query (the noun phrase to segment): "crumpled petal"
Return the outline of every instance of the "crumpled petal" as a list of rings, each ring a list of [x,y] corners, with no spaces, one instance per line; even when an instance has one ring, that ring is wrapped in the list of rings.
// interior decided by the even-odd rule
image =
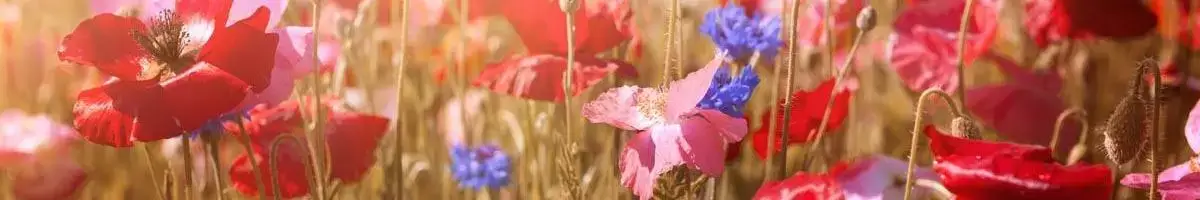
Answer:
[[[75,118],[74,125],[82,138],[94,143],[117,147],[127,147],[132,146],[134,140],[149,141],[177,136],[183,131],[174,121],[170,111],[165,104],[162,87],[154,83],[111,80],[105,84],[98,87],[82,91],[79,95],[73,110]]]
[[[825,4],[829,3],[832,0],[814,0],[803,2],[802,13],[797,16],[796,36],[798,48],[818,49],[822,49],[827,42],[827,37],[825,36],[824,19]],[[832,8],[835,10],[832,16],[834,19],[834,36],[837,41],[838,49],[850,45],[851,42],[842,40],[853,36],[851,30],[855,28],[855,23],[858,14],[866,5],[865,1],[859,0],[833,0]],[[786,9],[783,4],[786,0],[760,0],[763,11],[770,15],[782,16]]]
[[[894,25],[896,33],[889,37],[888,45],[890,50],[886,53],[892,67],[909,88],[914,91],[921,91],[931,88],[938,88],[949,93],[955,93],[958,85],[957,69],[958,49],[957,41],[961,14],[964,8],[965,2],[961,0],[931,0],[917,3],[903,10]],[[969,66],[979,55],[990,47],[997,31],[997,23],[993,20],[994,16],[975,15],[974,22],[967,29],[967,50],[964,56],[965,65]],[[988,8],[977,5],[977,10]]]
[[[294,150],[292,151],[282,151],[276,160],[281,197],[286,198],[293,198],[303,196],[308,194],[309,187],[305,170],[306,163],[302,161],[305,155],[295,152],[303,147],[290,143],[285,143],[280,145],[280,150]],[[248,196],[259,196],[257,185],[254,175],[252,165],[256,165],[260,169],[269,169],[269,162],[266,155],[256,150],[256,155],[239,155],[233,162],[229,170],[229,175],[232,186],[240,192]],[[259,172],[260,178],[263,182],[266,188],[264,197],[270,197],[274,196],[273,187],[271,180],[276,178],[269,173],[263,173]],[[255,156],[256,163],[249,163],[249,156]]]
[[[632,19],[629,15],[617,11],[631,12],[631,9],[620,9],[627,6],[630,2],[626,0],[601,0],[585,1],[580,3],[574,15],[576,49],[568,50],[566,40],[566,20],[556,1],[534,0],[517,0],[501,4],[502,13],[512,25],[531,54],[565,54],[571,50],[586,55],[590,55],[605,51],[630,38],[629,28],[620,26],[629,26]]]
[[[256,10],[262,7],[266,7],[270,11],[269,21],[266,26],[268,28],[273,28],[280,22],[290,0],[233,0],[232,6],[229,11],[228,18],[232,20],[227,21],[225,26],[233,26],[239,20],[249,18],[257,12]]]
[[[682,158],[691,168],[696,169],[712,177],[719,177],[725,169],[725,158],[717,155],[725,155],[726,144],[739,141],[747,131],[748,125],[744,119],[731,117],[715,110],[699,110],[692,115],[683,117],[681,127],[682,137],[679,141],[680,152],[684,154]]]
[[[108,75],[117,77],[124,80],[136,80],[143,67],[138,63],[144,59],[148,59],[149,56],[130,34],[134,32],[146,32],[146,26],[136,18],[118,16],[111,14],[100,14],[81,22],[74,30],[64,38],[58,50],[59,59],[85,65],[91,65]]]
[[[171,79],[162,83],[163,93],[162,93],[166,108],[174,116],[173,120],[184,130],[194,130],[199,128],[207,121],[230,111],[242,101],[248,93],[249,85],[233,75],[206,63],[201,63]]]
[[[653,194],[654,186],[659,176],[676,166],[684,164],[684,159],[679,146],[682,135],[680,125],[659,124],[637,133],[627,142],[625,147],[622,151],[619,161],[619,169],[621,173],[621,183],[642,199],[649,199]]]
[[[670,83],[667,93],[666,107],[664,114],[668,123],[677,123],[680,116],[693,111],[704,96],[711,84],[714,76],[723,63],[726,57],[724,53],[718,53],[715,58],[708,63],[702,68],[694,72],[690,73],[685,77]]]
[[[661,116],[649,116],[645,113],[641,112],[642,106],[647,102],[639,102],[648,98],[661,97],[663,94],[654,89],[646,88],[642,88],[635,86],[624,86],[613,88],[606,92],[601,94],[595,99],[585,104],[581,110],[581,115],[594,123],[604,123],[620,129],[635,131],[640,130],[644,130],[657,123],[662,123]]]
[[[886,199],[890,200],[903,199],[904,184],[895,182],[896,179],[905,177],[907,173],[907,162],[887,156],[875,154],[858,159],[853,163],[842,169],[831,172],[835,177],[842,188],[847,199],[854,200],[881,200]],[[914,170],[915,178],[940,182],[939,176],[930,169],[922,167]],[[913,187],[913,194],[916,199],[922,199],[930,193],[927,189],[920,187]]]
[[[486,88],[499,93],[535,100],[562,102],[564,97],[562,89],[563,75],[567,61],[563,56],[542,54],[529,56],[520,56],[507,59],[496,64],[490,64],[479,76],[475,78],[472,84],[477,87]],[[632,69],[633,65],[615,60],[605,60],[592,58],[586,57],[578,57],[574,65],[571,89],[571,96],[577,96],[600,81],[610,73],[614,71],[628,71],[621,68]]]
[[[1112,196],[1111,172],[1107,166],[1079,164],[1068,166],[1058,165],[1052,158],[1048,149],[1040,146],[1031,146],[1008,143],[981,141],[959,138],[940,133],[931,126],[927,126],[925,134],[930,138],[931,149],[937,161],[933,169],[940,174],[947,189],[961,199],[1108,199]]]
[[[265,27],[269,12],[267,8],[259,8],[251,17],[240,21],[231,26],[217,29],[200,51],[198,60],[211,64],[237,77],[250,85],[252,90],[256,92],[263,92],[270,84],[270,75],[275,64],[275,52],[279,39],[278,33],[267,33]]]
[[[846,199],[845,193],[841,186],[834,177],[822,174],[809,174],[800,172],[782,181],[770,181],[764,184],[756,193],[753,199],[758,200],[815,200],[838,199]]]

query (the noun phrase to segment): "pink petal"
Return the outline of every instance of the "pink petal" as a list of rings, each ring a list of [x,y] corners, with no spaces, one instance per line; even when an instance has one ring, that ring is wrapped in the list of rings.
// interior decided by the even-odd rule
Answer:
[[[138,6],[139,0],[89,0],[89,6],[93,14],[110,13],[116,13],[124,8]]]
[[[1164,170],[1159,176],[1159,191],[1165,196],[1164,199],[1195,199],[1200,198],[1200,173],[1193,172],[1191,169],[1193,163],[1190,161]],[[1148,173],[1134,173],[1127,175],[1121,179],[1121,184],[1133,188],[1144,189],[1149,188],[1150,178]]]
[[[588,119],[591,123],[604,123],[621,129],[634,131],[639,130],[644,130],[657,123],[662,123],[655,118],[659,116],[645,116],[639,110],[639,97],[650,97],[663,95],[654,89],[641,88],[634,86],[623,86],[621,87],[613,88],[603,93],[594,100],[585,104],[581,110],[581,115]]]
[[[510,58],[495,64],[491,64],[478,76],[474,79],[472,85],[477,87],[486,88],[498,93],[502,93],[527,99],[561,102],[564,98],[563,89],[563,74],[566,69],[566,60],[563,56],[548,54],[538,54],[540,55],[520,56]],[[599,82],[611,72],[620,70],[620,68],[632,68],[632,65],[616,60],[607,60],[585,56],[578,57],[574,65],[570,96],[577,96]]]
[[[798,23],[796,28],[799,48],[823,48],[827,41],[825,34],[824,23],[825,4],[831,2],[829,0],[802,1],[803,11],[797,18]],[[833,0],[833,6],[834,12],[832,17],[834,18],[834,37],[837,38],[840,34],[845,33],[854,27],[855,21],[860,10],[864,8],[864,1],[860,0]],[[783,12],[784,6],[782,5],[785,0],[764,0],[759,2],[763,12],[769,15],[780,16]],[[848,45],[844,42],[838,46]]]
[[[69,199],[86,181],[88,176],[80,166],[74,161],[70,159],[70,155],[55,155],[60,159],[45,160],[34,163],[13,175],[12,186],[12,193],[16,199],[29,200],[40,200]]]
[[[864,158],[859,160],[847,169],[834,173],[839,183],[845,191],[846,199],[878,200],[887,199],[903,199],[903,184],[896,184],[894,180],[906,176],[907,170],[907,162],[883,155],[869,155]],[[915,170],[917,179],[924,179],[940,182],[938,175],[929,169],[921,167]],[[921,197],[928,194],[927,189],[921,188],[914,188],[914,196]]]
[[[998,67],[1009,76],[1009,82],[1005,84],[985,86],[969,89],[967,93],[967,109],[980,118],[984,124],[996,129],[1005,138],[1018,143],[1044,145],[1049,143],[1058,115],[1053,113],[1060,113],[1066,108],[1058,94],[1062,83],[1055,73],[1036,74],[1006,59],[992,56],[992,60],[996,61]],[[1064,123],[1058,146],[1063,147],[1073,146],[1077,140],[1080,128],[1077,121],[1069,119]],[[1067,152],[1070,148],[1059,148],[1060,152]]]
[[[1200,106],[1194,106],[1189,113],[1185,127],[1185,132],[1184,130],[1185,137],[1189,145],[1194,153],[1200,154]]]
[[[747,124],[744,119],[734,118],[715,110],[700,110],[693,115],[683,116],[681,127],[682,136],[679,146],[685,162],[694,169],[699,170],[710,176],[719,177],[725,168],[725,157],[717,155],[725,155],[726,144],[740,141],[747,131]]]
[[[308,75],[314,71],[313,64],[312,47],[310,44],[313,38],[311,27],[288,26],[276,32],[280,35],[279,43],[277,49],[277,57],[281,57],[288,63],[276,63],[276,66],[291,69],[296,73],[291,76],[298,78]],[[327,34],[322,34],[322,37],[317,47],[317,56],[321,64],[321,72],[326,72],[331,71],[337,60],[340,55],[340,47],[335,38],[331,37]]]
[[[685,163],[680,150],[681,127],[677,125],[656,125],[645,131],[639,132],[627,142],[626,146],[622,151],[620,159],[621,183],[643,200],[649,199],[653,194],[654,185],[660,175],[674,167]]]
[[[710,87],[713,77],[724,61],[725,53],[719,53],[704,67],[697,71],[688,74],[685,78],[672,82],[667,93],[665,116],[668,123],[677,123],[679,117],[687,113],[692,112]]]
[[[911,90],[920,91],[930,88],[939,88],[949,93],[956,92],[958,81],[956,65],[958,57],[957,36],[961,15],[965,2],[961,0],[938,0],[919,2],[903,10],[894,25],[896,32],[889,40],[889,44],[891,51],[888,56],[894,69]],[[989,48],[995,36],[997,28],[994,18],[986,12],[981,15],[976,15],[972,24],[967,29],[968,48],[964,55],[967,66],[980,54]],[[976,10],[989,9],[995,9],[977,5]]]
[[[227,26],[231,26],[239,20],[249,18],[258,8],[266,6],[270,12],[270,18],[267,28],[275,27],[281,20],[283,13],[285,13],[289,0],[233,0],[232,6],[229,11],[229,19],[225,25]]]

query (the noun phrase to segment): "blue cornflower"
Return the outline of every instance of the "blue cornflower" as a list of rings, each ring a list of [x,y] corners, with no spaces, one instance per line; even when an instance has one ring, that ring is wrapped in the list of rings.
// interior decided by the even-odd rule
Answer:
[[[732,78],[728,66],[722,65],[717,71],[708,90],[696,107],[704,109],[716,109],[727,115],[735,117],[744,117],[742,110],[750,98],[760,79],[751,66],[745,66],[736,78]]]
[[[744,8],[730,1],[726,6],[709,11],[700,27],[701,32],[710,37],[718,48],[729,52],[729,56],[737,60],[749,59],[756,52],[760,53],[760,59],[771,60],[777,54],[782,42],[779,35],[781,31],[781,19],[775,16],[766,16],[760,12],[747,15]]]
[[[473,149],[460,144],[453,146],[451,150],[452,172],[454,178],[458,181],[461,188],[468,188],[477,190],[484,187],[497,188],[505,186],[509,183],[510,160],[508,156],[495,145],[486,145]]]

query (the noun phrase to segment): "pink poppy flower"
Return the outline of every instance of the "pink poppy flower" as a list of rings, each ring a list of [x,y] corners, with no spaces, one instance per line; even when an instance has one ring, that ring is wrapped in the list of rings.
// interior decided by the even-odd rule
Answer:
[[[914,91],[921,91],[931,88],[938,88],[949,93],[954,93],[958,86],[957,59],[957,36],[961,15],[965,4],[964,0],[931,0],[920,2],[903,9],[893,27],[897,30],[889,38],[889,50],[886,55],[890,61],[892,67],[909,88]],[[965,53],[965,62],[969,65],[979,55],[989,48],[995,36],[997,25],[993,16],[983,14],[973,13],[974,22],[967,29],[968,49]],[[974,10],[989,9],[981,4],[976,4]]]
[[[82,169],[71,157],[67,144],[76,139],[74,131],[71,127],[56,122],[44,115],[30,116],[18,110],[7,110],[0,114],[0,169],[11,170],[13,177],[13,185],[11,189],[17,199],[62,199],[69,198],[84,182],[87,176]]]
[[[1196,199],[1200,198],[1200,162],[1197,158],[1193,158],[1188,161],[1167,169],[1158,174],[1159,191],[1163,196],[1163,200],[1173,200]],[[1194,154],[1200,153],[1200,106],[1194,106],[1189,115],[1185,127],[1185,137]],[[1150,181],[1150,174],[1146,173],[1134,173],[1125,176],[1121,181],[1122,184],[1129,187],[1141,189],[1148,189]]]
[[[1042,199],[1046,200],[1065,199],[1109,199],[1112,194],[1112,174],[1107,166],[1100,164],[1078,164],[1067,166],[1055,163],[1049,150],[1041,146],[1024,145],[1002,142],[992,142],[959,138],[943,134],[931,125],[924,127],[925,134],[930,140],[930,147],[936,161],[933,168],[941,177],[946,188],[956,195],[956,199]]]
[[[582,115],[593,123],[605,123],[621,129],[637,131],[627,144],[621,154],[620,163],[621,183],[643,199],[649,199],[659,175],[676,166],[685,165],[711,176],[719,176],[724,169],[724,159],[726,144],[739,141],[748,130],[744,119],[731,117],[717,110],[697,109],[697,104],[701,102],[722,62],[723,55],[720,55],[705,67],[672,84],[664,92],[657,89],[626,86],[611,89],[582,107]]]
[[[853,162],[842,162],[837,164],[827,174],[809,174],[801,172],[788,179],[766,183],[755,195],[754,199],[788,199],[792,200],[801,199],[837,199],[860,200],[896,200],[903,199],[904,183],[898,183],[894,180],[903,179],[907,174],[907,162],[882,155],[868,155],[857,159]],[[931,180],[941,182],[936,173],[927,168],[919,168],[915,170],[917,179]],[[915,199],[924,199],[929,194],[929,190],[925,188],[913,188]]]
[[[998,131],[1000,135],[1009,141],[1025,144],[1044,145],[1048,144],[1052,136],[1057,117],[1066,107],[1059,95],[1063,82],[1057,73],[1052,69],[1045,72],[1034,72],[1027,68],[1018,65],[1013,61],[990,53],[985,56],[993,61],[996,65],[1008,78],[1007,83],[981,86],[968,89],[967,96],[966,109],[970,111],[985,125],[989,126]],[[1063,147],[1073,146],[1078,138],[1080,128],[1077,121],[1071,120],[1064,123],[1058,146]],[[1065,153],[1070,148],[1060,148],[1059,151]]]
[[[798,40],[798,48],[808,48],[812,49],[823,50],[828,38],[825,36],[824,21],[825,4],[833,2],[832,6],[834,11],[831,16],[834,18],[833,26],[834,32],[834,37],[838,42],[838,49],[849,46],[851,42],[846,40],[852,39],[854,33],[850,31],[855,28],[855,22],[859,13],[866,5],[866,1],[862,0],[816,0],[812,1],[802,1],[801,13],[797,17],[796,36]],[[789,0],[761,0],[759,6],[765,14],[780,16],[785,12],[784,2]],[[752,10],[748,8],[748,13]]]
[[[178,3],[175,12],[165,12],[148,25],[137,19],[109,14],[101,14],[85,20],[70,34],[64,38],[58,52],[61,60],[95,67],[105,74],[116,77],[103,85],[81,92],[74,108],[76,126],[84,138],[95,143],[117,147],[129,147],[136,141],[153,141],[177,136],[186,131],[196,130],[209,120],[233,109],[251,92],[261,92],[269,85],[278,35],[266,31],[270,14],[267,8],[259,7],[250,18],[238,20],[231,26],[218,25],[229,19],[232,2],[226,1],[202,2],[185,2]]]
[[[314,50],[310,44],[313,38],[312,27],[287,26],[274,31],[281,36],[276,48],[274,67],[271,72],[270,84],[261,92],[248,94],[238,106],[239,110],[245,110],[261,104],[275,105],[286,100],[291,97],[296,80],[304,77],[314,72],[312,51]],[[336,38],[328,34],[323,34],[316,51],[318,59],[321,64],[320,73],[331,73],[338,60],[341,52],[341,47]]]

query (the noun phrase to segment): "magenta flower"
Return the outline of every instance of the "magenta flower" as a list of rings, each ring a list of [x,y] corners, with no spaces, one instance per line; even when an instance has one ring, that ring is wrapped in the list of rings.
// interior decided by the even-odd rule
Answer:
[[[650,199],[658,176],[676,166],[684,165],[710,176],[720,176],[724,169],[724,159],[726,144],[740,141],[748,129],[745,119],[731,117],[717,110],[698,109],[697,105],[705,94],[712,83],[713,77],[723,62],[724,55],[720,55],[703,68],[678,81],[671,83],[665,92],[658,89],[629,86],[614,88],[602,94],[595,100],[584,105],[581,114],[593,123],[605,123],[624,130],[636,131],[635,136],[629,140],[621,154],[620,162],[621,182],[642,199]]]
[[[893,25],[896,31],[889,37],[887,57],[897,74],[912,91],[920,91],[931,88],[938,88],[949,93],[954,93],[959,83],[956,63],[958,58],[957,36],[961,15],[965,4],[964,0],[930,0],[916,3],[903,9]],[[968,65],[980,54],[988,49],[996,34],[996,22],[986,15],[988,7],[977,4],[974,9],[978,14],[973,16],[974,21],[967,29],[967,50],[964,57]]]
[[[1159,192],[1163,194],[1163,199],[1167,200],[1200,199],[1200,162],[1195,157],[1186,162],[1167,169],[1158,174]],[[1194,153],[1200,152],[1200,107],[1194,107],[1189,114],[1185,128],[1185,136],[1189,145]],[[1126,176],[1121,180],[1122,184],[1128,187],[1143,189],[1149,188],[1150,179],[1150,174],[1144,173],[1134,173]]]
[[[79,165],[72,159],[66,145],[71,141],[77,139],[74,130],[70,127],[57,122],[44,115],[30,116],[18,110],[8,110],[0,114],[0,171],[6,171],[11,170],[13,185],[10,189],[17,199],[68,199],[83,184],[87,176]]]
[[[797,15],[796,37],[799,39],[798,44],[798,48],[821,49],[826,44],[828,39],[825,35],[824,22],[824,8],[827,3],[833,2],[833,11],[832,16],[834,20],[833,26],[835,39],[840,39],[839,35],[847,33],[855,27],[854,23],[860,10],[864,8],[866,4],[864,0],[816,0],[812,1],[803,1],[801,14]],[[783,6],[784,0],[760,0],[759,3],[763,11],[769,15],[780,16],[785,11]],[[849,46],[849,42],[838,42],[839,47],[844,47]]]

